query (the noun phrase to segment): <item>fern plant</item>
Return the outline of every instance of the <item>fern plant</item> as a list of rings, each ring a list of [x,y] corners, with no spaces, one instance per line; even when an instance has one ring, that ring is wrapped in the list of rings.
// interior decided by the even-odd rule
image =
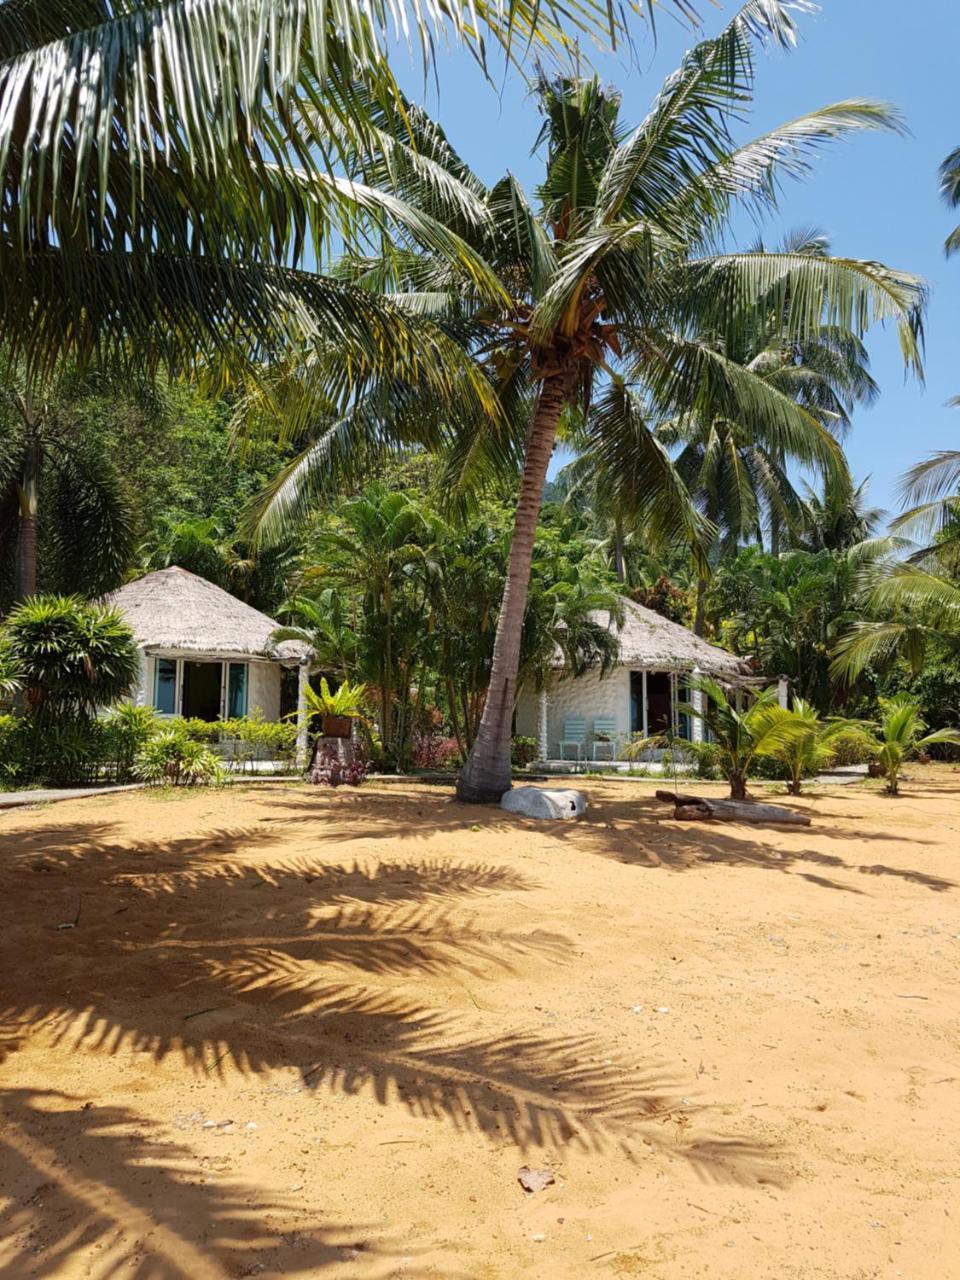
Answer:
[[[362,718],[367,686],[363,684],[352,684],[346,679],[338,687],[336,691],[332,693],[325,677],[321,677],[319,693],[308,685],[304,691],[305,702],[309,712],[323,717],[357,719]]]

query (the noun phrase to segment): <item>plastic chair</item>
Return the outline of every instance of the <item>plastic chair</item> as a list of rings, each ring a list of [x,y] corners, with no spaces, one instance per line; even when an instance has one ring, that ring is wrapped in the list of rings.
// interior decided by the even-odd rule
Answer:
[[[609,748],[610,754],[608,758],[612,761],[616,759],[616,749],[618,745],[617,723],[615,717],[596,717],[593,722],[593,758],[596,762],[598,749]]]
[[[581,763],[586,739],[586,721],[584,717],[578,716],[570,716],[565,718],[563,736],[559,744],[560,760],[565,760],[564,748],[570,746],[575,748],[577,761]]]

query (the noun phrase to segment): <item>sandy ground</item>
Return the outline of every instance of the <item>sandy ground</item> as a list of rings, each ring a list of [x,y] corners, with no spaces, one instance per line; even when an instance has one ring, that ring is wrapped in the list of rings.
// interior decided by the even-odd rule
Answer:
[[[546,826],[449,803],[443,790],[410,784],[334,793],[274,785],[169,796],[135,793],[0,816],[1,1007],[0,1277],[203,1279],[222,1276],[511,1278],[622,1277],[800,1280],[960,1277],[960,1047],[960,771],[915,767],[899,801],[857,786],[796,801],[814,815],[811,829],[774,830],[675,823],[645,785],[585,783],[592,807],[583,822]],[[530,1195],[516,1181],[521,1164],[552,1170],[554,1185]]]

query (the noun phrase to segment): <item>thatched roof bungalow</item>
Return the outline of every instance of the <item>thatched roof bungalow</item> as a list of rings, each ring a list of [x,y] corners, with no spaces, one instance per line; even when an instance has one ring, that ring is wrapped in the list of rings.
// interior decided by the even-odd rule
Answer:
[[[121,611],[132,629],[142,653],[141,676],[135,699],[165,714],[180,714],[212,721],[223,716],[240,716],[259,708],[267,719],[274,720],[298,707],[300,685],[305,681],[312,653],[307,646],[290,641],[275,645],[270,638],[278,623],[208,581],[181,568],[173,567],[146,574],[111,594],[106,601]]]
[[[555,675],[544,691],[522,690],[518,701],[516,723],[517,733],[538,738],[540,759],[585,758],[616,758],[617,748],[637,734],[647,737],[670,730],[683,736],[700,737],[702,725],[679,714],[677,704],[688,701],[689,680],[704,674],[735,690],[755,684],[747,662],[693,634],[686,628],[641,605],[625,599],[623,624],[620,628],[608,612],[597,612],[593,619],[616,633],[620,653],[614,668],[602,676],[596,667],[575,678],[565,668],[558,652]]]

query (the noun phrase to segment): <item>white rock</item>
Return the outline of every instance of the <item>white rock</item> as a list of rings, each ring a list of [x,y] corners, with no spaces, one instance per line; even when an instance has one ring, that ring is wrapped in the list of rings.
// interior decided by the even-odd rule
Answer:
[[[551,789],[528,786],[511,789],[501,798],[501,808],[510,812],[537,819],[572,819],[580,816],[586,811],[587,801],[582,792],[574,789]]]

